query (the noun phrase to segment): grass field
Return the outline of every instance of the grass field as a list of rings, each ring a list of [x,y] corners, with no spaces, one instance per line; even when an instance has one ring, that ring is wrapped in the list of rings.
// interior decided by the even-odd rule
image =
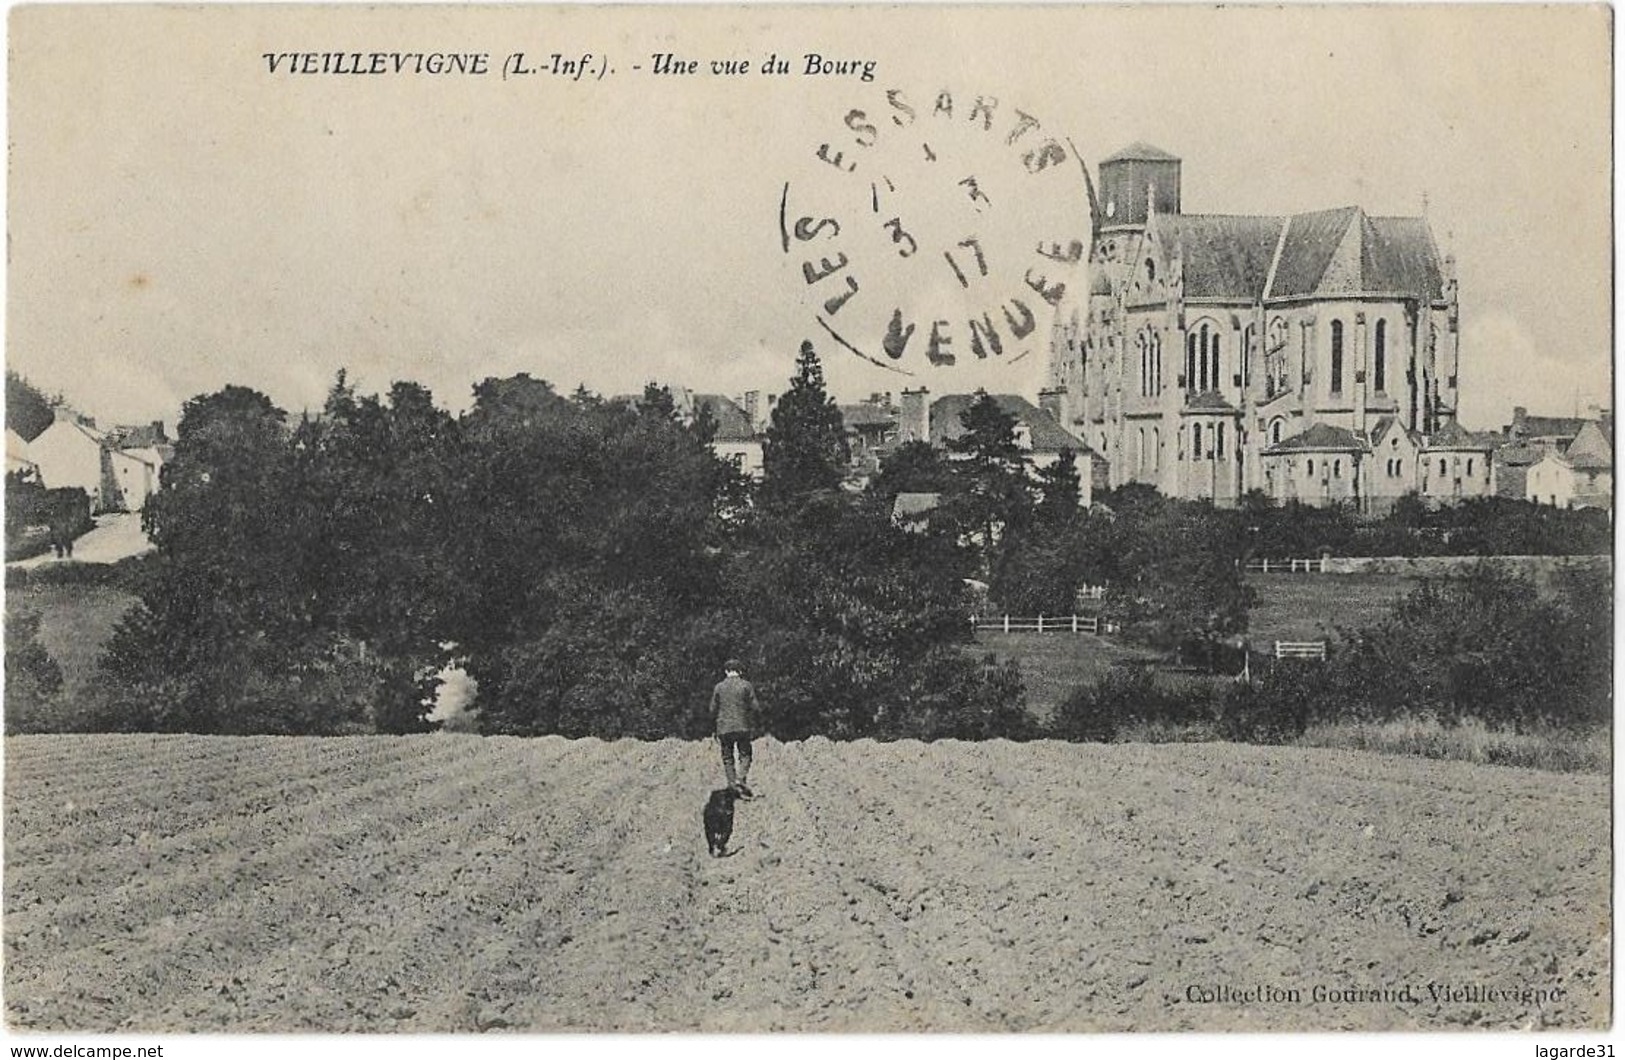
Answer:
[[[977,633],[975,641],[966,649],[981,654],[992,652],[1001,660],[1014,659],[1020,664],[1026,689],[1028,708],[1039,718],[1046,718],[1077,687],[1097,681],[1115,664],[1121,662],[1151,662],[1161,657],[1160,653],[1126,644],[1114,639],[1081,634],[1061,633],[1008,633],[983,631]]]
[[[1379,622],[1395,604],[1417,586],[1417,580],[1407,576],[1387,574],[1326,575],[1316,574],[1254,574],[1247,579],[1258,597],[1249,617],[1248,637],[1258,651],[1274,641],[1338,640],[1344,634]]]
[[[5,741],[4,1010],[12,1028],[47,1033],[231,1031],[1154,1031],[1606,1028],[1611,1014],[1609,779],[1337,751],[1231,745],[757,741],[754,800],[738,805],[730,858],[707,857],[699,808],[721,775],[712,743],[459,737],[251,737],[13,736]],[[1295,1002],[1193,999],[1191,989],[1222,985],[1299,991]],[[1406,991],[1379,1003],[1316,998],[1316,988]]]
[[[5,614],[8,625],[19,615],[30,611],[40,615],[39,640],[64,674],[63,692],[59,700],[62,709],[61,728],[74,729],[73,716],[91,702],[98,659],[119,620],[138,598],[122,589],[92,584],[30,584],[18,587],[8,586],[5,596]]]

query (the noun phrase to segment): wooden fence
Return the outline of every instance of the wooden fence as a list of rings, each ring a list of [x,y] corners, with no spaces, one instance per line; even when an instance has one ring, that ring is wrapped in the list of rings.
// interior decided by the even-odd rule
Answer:
[[[1251,573],[1326,573],[1328,568],[1326,557],[1311,559],[1255,559],[1247,561],[1246,570]]]
[[[1099,635],[1101,628],[1101,622],[1098,616],[1084,616],[1080,615],[1021,617],[1006,615],[1002,616],[980,616],[971,618],[972,631],[1059,633],[1075,633]]]
[[[1274,642],[1274,658],[1279,659],[1296,658],[1325,660],[1327,656],[1327,642],[1323,640],[1310,642],[1278,641]]]

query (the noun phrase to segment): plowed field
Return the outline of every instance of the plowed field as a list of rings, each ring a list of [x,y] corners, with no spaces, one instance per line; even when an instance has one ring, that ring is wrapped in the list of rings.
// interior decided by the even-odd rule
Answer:
[[[733,857],[707,857],[698,811],[720,772],[711,744],[421,737],[352,739],[38,736],[5,740],[5,1008],[12,1027],[77,1031],[1084,1030],[1599,1027],[1609,1020],[1609,793],[1606,779],[1313,750],[1254,747],[757,741],[756,800],[739,804]]]

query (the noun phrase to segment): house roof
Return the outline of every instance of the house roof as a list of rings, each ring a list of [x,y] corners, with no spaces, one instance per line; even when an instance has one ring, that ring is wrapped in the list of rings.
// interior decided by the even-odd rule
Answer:
[[[1605,425],[1596,421],[1590,421],[1575,437],[1565,450],[1565,454],[1575,466],[1596,469],[1612,466],[1612,440],[1605,431]]]
[[[843,404],[839,406],[843,421],[847,429],[896,425],[897,414],[886,407],[869,402],[862,402],[854,404]]]
[[[696,415],[702,407],[708,408],[717,426],[714,442],[746,442],[756,440],[757,436],[743,410],[731,398],[716,394],[695,394],[692,398]]]
[[[1181,161],[1178,157],[1160,148],[1138,140],[1103,160],[1103,164],[1124,161]]]
[[[1612,468],[1612,461],[1611,456],[1587,452],[1579,454],[1568,454],[1564,457],[1573,468],[1584,470],[1607,470]]]
[[[996,394],[991,395],[1001,410],[1027,428],[1031,449],[1038,452],[1089,451],[1089,446],[1084,441],[1066,429],[1048,412],[1017,395]],[[937,399],[930,406],[930,440],[932,445],[940,446],[964,433],[961,416],[979,397],[975,394],[951,394]]]
[[[1520,423],[1513,425],[1522,437],[1571,437],[1578,434],[1589,420],[1582,418],[1540,416],[1525,416]]]
[[[1346,429],[1318,422],[1303,431],[1266,449],[1265,454],[1283,453],[1299,451],[1363,451],[1368,447],[1352,432]]]
[[[1284,222],[1281,217],[1181,214],[1167,216],[1158,230],[1169,232],[1181,258],[1185,297],[1255,300],[1263,290]]]
[[[111,456],[139,463],[156,470],[162,467],[164,461],[156,447],[125,448],[109,446],[108,450]]]
[[[135,425],[121,425],[112,427],[107,432],[106,441],[109,446],[120,449],[141,448],[155,448],[169,442],[162,423],[156,422],[151,424]]]
[[[1397,416],[1390,414],[1383,414],[1375,417],[1370,423],[1367,430],[1367,438],[1373,445],[1386,436],[1391,427],[1399,422]],[[1406,436],[1414,445],[1419,441],[1414,433],[1401,427],[1399,432]]]
[[[1427,449],[1464,449],[1487,450],[1493,448],[1492,444],[1463,428],[1457,421],[1452,420],[1427,438]]]
[[[1502,445],[1493,452],[1494,459],[1503,466],[1518,467],[1528,467],[1536,463],[1548,453],[1547,449],[1532,443],[1519,441]]]

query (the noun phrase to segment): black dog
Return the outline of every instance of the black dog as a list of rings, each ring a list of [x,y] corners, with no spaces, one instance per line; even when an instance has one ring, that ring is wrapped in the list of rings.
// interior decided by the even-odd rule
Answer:
[[[726,849],[732,835],[736,792],[729,787],[712,791],[703,811],[703,824],[710,854],[714,857],[726,856]]]

